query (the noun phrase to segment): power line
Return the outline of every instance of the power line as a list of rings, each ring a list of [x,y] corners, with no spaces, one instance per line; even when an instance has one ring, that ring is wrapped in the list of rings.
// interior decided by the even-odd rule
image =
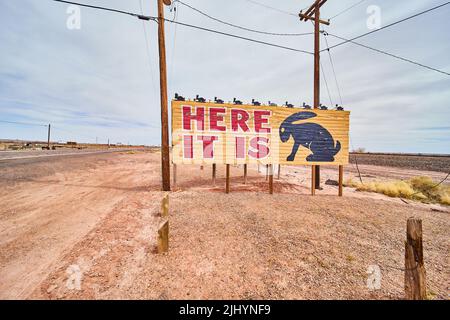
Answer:
[[[244,0],[246,1],[253,4],[263,7],[267,9],[268,9],[292,16],[298,17],[298,14],[295,14],[284,10],[267,5],[253,0]]]
[[[354,4],[341,11],[335,15],[328,19],[331,20],[347,12],[353,8],[361,4],[367,0],[361,0]]]
[[[173,21],[165,19],[165,21],[197,29],[205,31],[223,35],[231,37],[248,41],[265,45],[279,48],[292,51],[313,55],[313,53],[307,51],[294,48],[276,44],[271,43],[241,36],[224,32],[203,27],[193,25],[181,22]]]
[[[168,81],[169,81],[169,86],[171,89],[172,81],[172,77],[174,68],[175,58],[176,41],[177,35],[177,25],[175,25],[174,31],[174,35],[173,42],[171,60],[170,69]],[[174,15],[172,21],[176,21],[176,20],[178,17],[178,6],[175,6],[176,1],[171,4],[173,5]]]
[[[323,66],[321,60],[320,63],[320,69],[321,69],[324,80],[326,87],[326,88],[330,102],[330,109],[333,105],[333,104],[329,88],[327,80],[325,74]]]
[[[330,62],[334,76],[335,82],[338,92],[340,100],[341,106],[343,105],[343,101],[341,93],[340,86],[339,86],[336,74],[333,60],[331,55],[331,51],[329,50],[327,50],[328,52]],[[326,41],[326,46],[329,47],[329,46],[326,35],[325,37],[324,35],[325,43]]]
[[[54,0],[52,1],[63,3],[76,5],[89,8],[101,10],[105,11],[109,11],[111,12],[124,14],[139,18],[140,19],[147,20],[151,20],[146,18],[150,18],[148,17],[130,12],[104,7],[97,6],[69,1],[59,0]],[[155,18],[153,17],[152,21]]]
[[[142,24],[144,35],[146,52],[149,66],[150,68],[152,85],[155,96],[156,98],[157,96],[157,90],[155,85],[154,72],[150,51],[149,44],[148,36],[146,28],[145,21],[142,21]],[[142,15],[144,15],[143,8],[142,0],[139,0],[140,10]]]
[[[385,55],[413,64],[424,68],[444,74],[450,76],[450,73],[431,67],[403,57],[389,53],[385,51],[378,49],[356,42],[352,40],[346,39],[330,33],[325,33],[325,35],[329,35],[341,40],[345,40],[345,41],[365,48]]]
[[[225,21],[214,17],[190,5],[179,0],[177,2],[206,17],[212,20],[223,24],[229,26],[237,28],[246,31],[260,34],[276,36],[301,36],[310,35],[314,33],[276,33],[263,31],[252,29],[234,24]]]
[[[271,43],[250,38],[237,35],[216,30],[198,26],[185,23],[177,21],[173,21],[168,19],[163,19],[168,22],[192,28],[222,35],[252,42],[274,47],[291,51],[303,53],[312,55],[313,53],[307,51],[285,46]],[[157,18],[152,16],[148,16],[112,9],[103,7],[93,6],[85,4],[75,2],[59,0],[52,0],[58,2],[72,4],[90,8],[108,11],[125,14],[136,17],[142,20],[150,21],[151,20],[157,22]]]
[[[450,1],[431,8],[413,15],[395,22],[389,24],[378,29],[376,29],[358,36],[342,42],[332,46],[328,48],[328,49],[332,49],[347,43],[361,38],[374,33],[388,28],[401,23],[419,16],[438,9],[447,5],[450,4]],[[325,50],[320,50],[322,51],[327,50],[327,49],[323,49]]]
[[[48,125],[39,124],[31,123],[20,122],[12,121],[0,120],[0,122],[4,123],[13,124],[24,125],[31,126],[48,127]]]

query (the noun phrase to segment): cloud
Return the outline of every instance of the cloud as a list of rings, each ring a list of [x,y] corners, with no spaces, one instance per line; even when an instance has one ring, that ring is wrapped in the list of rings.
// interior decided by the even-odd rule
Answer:
[[[157,25],[153,22],[143,22],[132,17],[81,8],[81,30],[66,29],[67,5],[49,1],[20,1],[5,0],[0,3],[0,18],[4,27],[0,30],[0,112],[5,120],[24,120],[45,124],[49,123],[63,130],[55,131],[56,139],[74,139],[91,141],[95,139],[150,144],[160,144],[160,130]],[[353,145],[372,151],[424,152],[450,153],[448,131],[435,128],[446,128],[450,117],[450,78],[446,76],[349,44],[330,50],[345,108],[352,111],[351,134]],[[190,98],[198,94],[212,100],[215,95],[229,102],[234,96],[246,102],[254,98],[263,102],[270,100],[281,105],[286,101],[299,105],[304,102],[311,103],[313,95],[313,60],[311,56],[166,23],[169,98],[176,92]],[[431,66],[449,71],[450,34],[441,31],[449,28],[446,10],[438,10],[359,40],[364,44],[385,50]],[[296,17],[265,8],[244,0],[215,1],[185,0],[190,4],[216,17],[239,25],[272,32],[312,32],[311,24],[298,21]],[[275,37],[265,36],[218,24],[179,4],[176,20],[309,51],[313,50],[313,36]],[[347,38],[367,32],[367,4],[363,4],[332,20],[328,31]],[[380,6],[383,25],[436,5],[438,1],[409,0],[408,5],[385,0],[369,3]],[[40,129],[0,124],[0,137],[31,138],[42,135]],[[140,13],[139,1],[91,0],[84,2]],[[333,104],[340,101],[327,52],[322,52],[322,62]],[[327,3],[323,8],[322,17],[330,17],[355,2],[348,0]],[[260,2],[295,14],[300,8],[296,1],[259,0]],[[156,15],[156,4],[143,1],[145,14]],[[329,105],[329,97],[322,78],[322,102]],[[165,13],[169,20],[175,15],[166,8]],[[339,41],[328,37],[329,45]],[[143,27],[149,36],[146,41]]]

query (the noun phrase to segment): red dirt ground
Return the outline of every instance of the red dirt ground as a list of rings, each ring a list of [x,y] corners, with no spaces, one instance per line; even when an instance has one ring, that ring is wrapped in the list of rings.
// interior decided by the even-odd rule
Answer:
[[[412,202],[408,204],[377,194],[361,193],[345,187],[345,198],[336,197],[338,187],[327,185],[313,197],[309,196],[309,168],[282,167],[281,180],[275,180],[275,195],[269,195],[264,175],[252,168],[247,186],[243,184],[242,168],[232,168],[232,194],[224,194],[224,168],[219,166],[216,187],[211,186],[210,168],[201,169],[197,166],[178,166],[178,186],[170,194],[170,249],[168,254],[155,254],[157,229],[162,220],[159,216],[161,198],[159,153],[138,152],[116,154],[94,155],[28,164],[13,165],[0,168],[0,175],[10,177],[0,183],[0,299],[7,299],[256,299],[403,299],[403,272],[398,269],[403,267],[406,218],[413,216],[423,219],[425,264],[430,298],[447,299],[450,286],[448,232],[450,225],[449,208]],[[367,180],[376,177],[406,178],[424,173],[420,171],[362,165],[361,169]],[[369,265],[379,265],[382,272],[381,289],[372,291],[366,287]],[[336,179],[337,173],[333,168],[322,168],[322,180]],[[80,290],[69,281],[74,270],[79,270]],[[445,174],[436,172],[427,172],[437,180]],[[347,169],[347,177],[356,176],[350,165]]]

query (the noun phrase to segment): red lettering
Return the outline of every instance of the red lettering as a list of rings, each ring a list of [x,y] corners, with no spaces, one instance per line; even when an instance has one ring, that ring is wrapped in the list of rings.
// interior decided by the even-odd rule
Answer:
[[[236,137],[236,159],[245,159],[246,157],[246,138],[244,137]]]
[[[197,123],[197,129],[203,131],[204,129],[204,109],[205,108],[201,107],[196,108],[196,114],[192,114],[191,111],[191,107],[189,106],[183,106],[183,129],[186,130],[192,130],[191,127],[191,123],[194,119]]]
[[[232,109],[231,112],[231,117],[232,131],[236,132],[239,130],[239,126],[243,131],[244,132],[248,132],[249,128],[247,124],[248,118],[249,120],[249,115],[247,111],[238,109]]]
[[[253,137],[250,141],[250,146],[248,154],[253,158],[256,159],[261,159],[266,157],[269,153],[268,142],[269,144],[269,139],[264,137]]]
[[[214,141],[217,141],[219,137],[215,136],[200,136],[199,135],[198,140],[203,142],[203,158],[208,159],[213,159],[214,157]]]
[[[222,131],[226,131],[226,127],[222,125],[218,125],[218,122],[222,122],[224,119],[224,115],[226,112],[225,108],[211,108],[209,109],[210,119],[210,128],[211,130]]]
[[[193,157],[193,139],[192,135],[184,135],[183,138],[184,143],[183,156],[186,159],[192,159]]]
[[[265,118],[265,116],[270,116],[271,112],[270,111],[256,110],[255,109],[254,114],[255,132],[260,133],[270,133],[272,128],[268,127],[269,128],[263,127],[264,124],[268,124],[269,120],[268,118]]]

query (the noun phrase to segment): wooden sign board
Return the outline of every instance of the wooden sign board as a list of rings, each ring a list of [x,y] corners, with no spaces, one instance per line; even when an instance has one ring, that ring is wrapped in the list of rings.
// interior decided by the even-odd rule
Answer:
[[[180,164],[254,164],[258,163],[267,164],[302,165],[344,165],[349,163],[349,111],[320,110],[311,110],[295,108],[245,105],[202,103],[191,101],[172,101],[172,133],[173,163]]]

